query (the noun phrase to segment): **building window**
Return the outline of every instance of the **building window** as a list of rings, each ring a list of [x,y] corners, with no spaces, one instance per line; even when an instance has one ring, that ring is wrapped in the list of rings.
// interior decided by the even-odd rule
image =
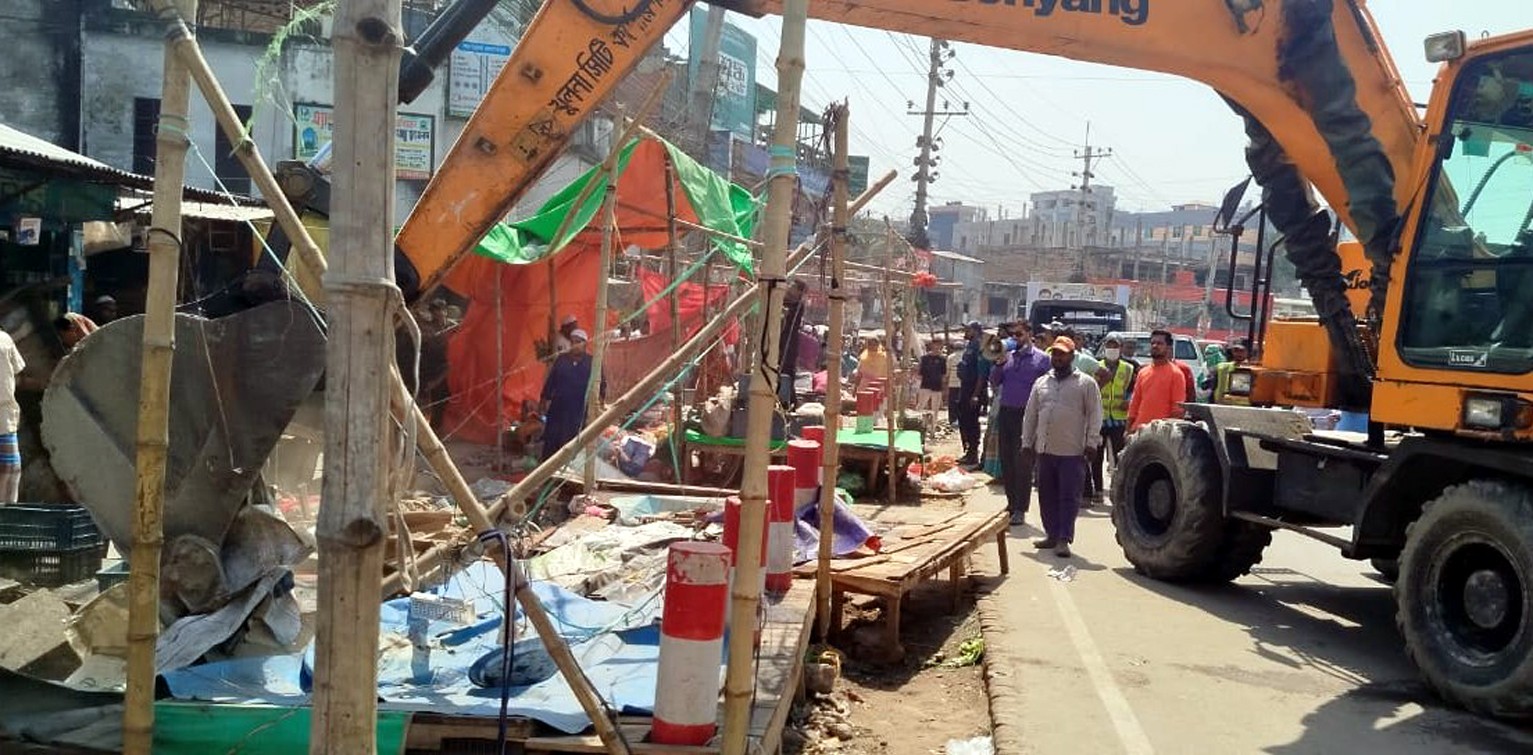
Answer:
[[[1011,242],[1011,234],[1007,233],[1008,234],[1003,234],[1003,245],[1009,245]]]
[[[1184,230],[1185,226],[1179,225],[1175,225],[1172,230],[1172,234],[1173,238],[1182,238],[1184,234]]]
[[[217,178],[230,192],[241,194],[249,194],[251,189],[251,180],[244,167],[234,154],[234,144],[228,140],[222,128],[215,130],[215,170]],[[251,119],[252,108],[247,105],[234,105],[234,110],[243,124]]]
[[[160,100],[155,98],[134,98],[133,141],[133,155],[132,172],[142,175],[152,175],[154,171],[156,148],[156,130],[160,109]]]

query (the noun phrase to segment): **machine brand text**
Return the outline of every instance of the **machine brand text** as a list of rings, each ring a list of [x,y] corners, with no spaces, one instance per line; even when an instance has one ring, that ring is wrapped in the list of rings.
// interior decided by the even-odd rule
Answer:
[[[1056,12],[1067,13],[1088,13],[1116,16],[1127,25],[1138,26],[1147,22],[1150,11],[1150,0],[954,0],[958,2],[977,2],[983,5],[994,5],[1019,6],[1032,9],[1035,16],[1042,18],[1053,16]]]

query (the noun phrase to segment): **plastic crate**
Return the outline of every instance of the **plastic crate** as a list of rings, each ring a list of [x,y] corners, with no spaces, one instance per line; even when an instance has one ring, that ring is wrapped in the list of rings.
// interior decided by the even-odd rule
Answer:
[[[0,577],[6,577],[27,584],[45,587],[55,587],[74,583],[92,578],[100,568],[106,552],[106,546],[102,544],[69,550],[44,551],[40,550],[12,550],[0,549]]]
[[[116,585],[127,581],[129,574],[129,563],[125,558],[109,567],[97,571],[95,575],[98,587],[98,592],[104,592]]]
[[[0,506],[0,550],[7,551],[31,550],[48,551],[72,551],[102,545],[103,538],[88,510],[76,504],[54,503],[26,503]]]

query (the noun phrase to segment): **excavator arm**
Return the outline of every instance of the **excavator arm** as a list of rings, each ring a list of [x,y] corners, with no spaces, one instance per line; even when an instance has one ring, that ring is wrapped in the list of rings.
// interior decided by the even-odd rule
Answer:
[[[1315,202],[1311,184],[1363,243],[1373,263],[1373,312],[1381,312],[1402,215],[1416,187],[1395,177],[1409,175],[1423,125],[1361,0],[817,0],[809,6],[814,18],[1184,76],[1211,85],[1243,117],[1250,142],[1246,158],[1263,189],[1270,216],[1343,359],[1346,404],[1364,404],[1373,367],[1348,304],[1328,214]],[[690,6],[690,0],[639,0],[631,7],[612,0],[552,0],[543,6],[398,235],[400,279],[409,297],[442,283],[451,269],[524,194],[565,145],[574,130]],[[755,16],[781,11],[780,0],[728,0],[729,8]]]

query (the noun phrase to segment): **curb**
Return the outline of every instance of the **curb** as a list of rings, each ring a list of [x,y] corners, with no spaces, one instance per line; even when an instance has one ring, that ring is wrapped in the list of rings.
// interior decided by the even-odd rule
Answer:
[[[985,645],[982,665],[988,701],[994,751],[1000,755],[1008,755],[1027,752],[1020,723],[1009,718],[1003,711],[1015,711],[1021,708],[1022,703],[1018,680],[1014,673],[1021,665],[1011,651],[1011,643],[1006,641],[1007,633],[994,592],[998,582],[1008,577],[999,577],[987,582],[984,590],[975,597],[981,632]]]

